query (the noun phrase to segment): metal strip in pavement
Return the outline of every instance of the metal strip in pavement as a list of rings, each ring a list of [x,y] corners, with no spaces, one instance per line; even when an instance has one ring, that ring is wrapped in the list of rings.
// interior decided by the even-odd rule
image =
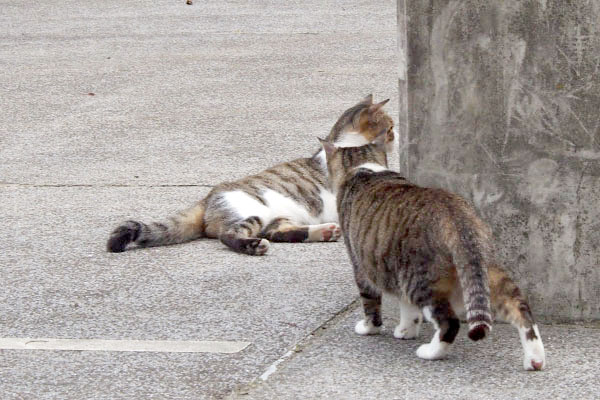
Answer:
[[[77,351],[96,351],[171,352],[179,353],[183,352],[198,353],[221,353],[230,354],[240,352],[248,346],[251,342],[235,341],[175,341],[153,340],[117,340],[95,339],[68,339],[46,338],[0,338],[0,349],[25,350],[54,350]]]

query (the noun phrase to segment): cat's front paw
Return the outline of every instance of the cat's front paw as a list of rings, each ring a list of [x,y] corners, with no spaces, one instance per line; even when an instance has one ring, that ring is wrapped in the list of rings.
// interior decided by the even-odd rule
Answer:
[[[449,351],[449,344],[445,342],[434,341],[430,343],[421,345],[416,351],[416,355],[420,358],[428,360],[438,360],[446,357]]]
[[[401,322],[394,330],[393,336],[399,339],[408,340],[417,339],[419,332],[419,324],[412,324],[407,326],[403,326]]]
[[[374,325],[371,320],[362,319],[355,326],[355,333],[356,333],[360,335],[375,335],[381,333],[381,329],[380,325],[379,327]]]

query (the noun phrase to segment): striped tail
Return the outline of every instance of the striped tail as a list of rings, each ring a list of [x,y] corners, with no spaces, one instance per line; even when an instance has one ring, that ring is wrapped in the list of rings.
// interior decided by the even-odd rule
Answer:
[[[463,227],[461,234],[461,243],[458,250],[454,252],[454,260],[462,289],[467,321],[469,325],[469,330],[468,335],[470,339],[476,341],[484,338],[491,331],[492,317],[490,305],[490,294],[487,261],[488,257],[483,245],[475,230],[470,227]]]
[[[168,221],[162,222],[145,223],[131,220],[125,222],[116,228],[111,234],[107,242],[107,251],[112,252],[121,252],[125,250],[129,243],[134,243],[141,247],[161,246],[181,243],[199,238],[204,236],[204,213],[205,209],[203,203],[198,204],[169,218]]]

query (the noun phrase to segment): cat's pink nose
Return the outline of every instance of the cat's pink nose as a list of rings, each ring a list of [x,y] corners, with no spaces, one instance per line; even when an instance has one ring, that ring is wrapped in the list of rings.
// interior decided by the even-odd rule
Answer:
[[[543,365],[544,364],[540,361],[541,362],[537,362],[533,360],[532,359],[531,364],[534,370],[541,370]]]

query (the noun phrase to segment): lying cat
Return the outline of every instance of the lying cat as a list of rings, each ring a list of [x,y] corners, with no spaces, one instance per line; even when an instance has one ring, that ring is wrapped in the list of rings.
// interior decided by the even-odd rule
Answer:
[[[420,187],[411,183],[397,173],[388,170],[384,136],[379,136],[373,143],[357,147],[342,148],[328,141],[323,141],[332,188],[336,195],[340,223],[366,317],[355,326],[355,332],[362,335],[379,333],[381,325],[381,299],[384,291],[400,298],[401,319],[393,334],[396,338],[412,339],[417,337],[422,314],[435,326],[435,333],[431,342],[420,346],[417,351],[417,357],[431,360],[445,357],[458,332],[460,324],[456,314],[465,308],[469,330],[468,335],[473,341],[483,339],[491,329],[492,318],[491,309],[495,310],[497,317],[512,323],[518,329],[524,352],[523,366],[527,370],[541,370],[545,363],[545,354],[539,331],[526,301],[515,284],[500,267],[493,263],[492,234],[490,229],[463,198],[444,190]]]
[[[170,245],[204,237],[217,238],[236,252],[252,255],[264,255],[269,247],[269,241],[282,242],[335,241],[340,235],[334,195],[329,190],[324,152],[320,150],[309,158],[301,158],[269,168],[259,174],[248,176],[233,182],[222,183],[213,188],[205,198],[192,207],[163,222],[144,223],[139,221],[126,221],[111,233],[106,249],[110,252],[123,252],[131,242],[140,247]],[[390,152],[394,146],[393,120],[382,109],[388,100],[373,105],[372,94],[345,111],[330,131],[328,140],[341,146],[366,144],[383,132],[386,138],[386,147]]]

